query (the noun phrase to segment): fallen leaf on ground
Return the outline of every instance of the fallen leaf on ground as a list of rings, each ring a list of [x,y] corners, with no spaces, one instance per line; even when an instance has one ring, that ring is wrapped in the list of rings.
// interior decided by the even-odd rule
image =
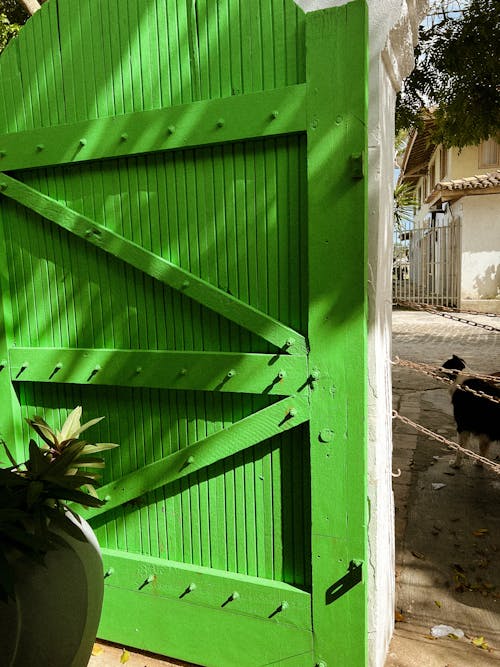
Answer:
[[[401,613],[397,611],[395,613],[395,621],[398,622],[406,622],[406,620],[405,616]]]
[[[441,608],[441,606],[442,606],[440,601],[436,600],[434,600],[434,604],[438,607]]]
[[[129,661],[130,657],[130,655],[128,651],[124,649],[123,650],[123,651],[120,658],[120,663],[124,664],[125,663]]]
[[[484,637],[480,636],[482,637],[476,637],[471,640],[471,643],[475,646],[479,648],[484,650],[488,650],[489,648],[488,644],[487,643],[484,638]]]
[[[97,644],[94,644],[92,651],[92,655],[95,656],[96,656],[102,653],[103,652],[103,648]]]
[[[474,530],[472,534],[477,537],[483,537],[489,533],[489,530],[486,528],[480,528],[482,529]]]
[[[411,552],[413,556],[419,559],[421,559],[425,560],[425,555],[417,551],[413,551],[413,549]]]

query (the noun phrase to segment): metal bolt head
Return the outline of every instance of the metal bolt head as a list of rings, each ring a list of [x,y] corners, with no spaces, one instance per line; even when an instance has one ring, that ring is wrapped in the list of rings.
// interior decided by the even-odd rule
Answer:
[[[271,114],[271,118],[274,119],[275,119],[279,116],[279,112],[278,110],[274,110]]]
[[[128,133],[122,133],[120,138],[123,142],[127,141],[129,137]]]
[[[278,377],[280,380],[285,378],[286,376],[286,371],[282,370],[278,372]]]
[[[319,436],[319,440],[322,442],[327,443],[332,441],[334,437],[334,432],[333,430],[329,428],[325,428],[320,431]]]
[[[81,138],[79,141],[79,145],[82,147],[83,147],[87,144],[87,140],[85,138]]]
[[[298,412],[299,411],[295,408],[290,408],[288,412],[288,416],[292,418],[296,416],[297,416]]]
[[[234,377],[236,374],[236,370],[234,369],[230,369],[227,374],[227,377],[230,378]]]
[[[216,124],[218,128],[222,128],[225,124],[225,120],[221,118],[217,121],[217,123]]]
[[[0,183],[0,191],[5,191],[8,187],[8,186],[5,182],[1,182],[3,183]]]
[[[236,591],[234,591],[229,597],[230,600],[232,601],[236,600],[240,598],[240,594]]]
[[[187,464],[193,464],[195,460],[194,456],[189,456],[187,460],[186,461]]]
[[[312,380],[316,380],[315,381],[319,379],[321,374],[320,373],[319,369],[313,369],[310,376]]]
[[[187,591],[190,592],[194,591],[197,588],[195,583],[190,583],[188,587],[187,586]]]
[[[169,135],[171,135],[175,133],[176,129],[175,125],[169,125],[167,129]]]
[[[38,144],[36,147],[37,152],[40,152],[44,150],[44,145],[42,144]]]
[[[290,347],[294,345],[295,341],[294,339],[290,337],[285,342],[285,343],[284,347],[286,348]]]
[[[4,150],[0,150],[0,158],[4,158],[7,154],[8,153]]]
[[[283,611],[289,608],[289,603],[286,601],[282,601],[280,605],[279,606],[279,610],[282,611]]]

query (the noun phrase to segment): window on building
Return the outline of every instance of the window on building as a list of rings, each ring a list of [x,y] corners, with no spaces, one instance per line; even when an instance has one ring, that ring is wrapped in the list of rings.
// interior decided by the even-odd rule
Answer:
[[[440,158],[440,180],[444,180],[446,178],[448,170],[448,149],[444,148],[441,149]]]
[[[497,141],[492,138],[480,143],[479,154],[479,167],[494,167],[499,165],[500,151],[500,147]]]

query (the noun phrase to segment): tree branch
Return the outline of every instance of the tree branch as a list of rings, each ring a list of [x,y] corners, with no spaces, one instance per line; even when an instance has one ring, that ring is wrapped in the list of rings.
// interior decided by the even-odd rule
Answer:
[[[41,8],[40,2],[37,0],[18,0],[19,4],[21,4],[26,10],[30,15],[32,15]]]

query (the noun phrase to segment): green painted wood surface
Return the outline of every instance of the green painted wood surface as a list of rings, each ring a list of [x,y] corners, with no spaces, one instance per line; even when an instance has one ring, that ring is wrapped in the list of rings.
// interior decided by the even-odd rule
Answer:
[[[10,292],[9,277],[9,272],[4,261],[0,271],[0,388],[4,397],[3,409],[0,414],[0,437],[8,446],[17,461],[23,455],[23,449],[21,443],[21,431],[19,419],[20,404],[10,378],[10,369],[8,353],[8,349],[13,337],[13,314],[9,296]],[[0,253],[3,258],[7,257],[4,235],[0,235]],[[0,205],[0,225],[4,225],[2,209]]]
[[[367,540],[366,440],[367,412],[366,325],[367,321],[366,270],[367,264],[366,181],[352,172],[352,155],[366,154],[367,86],[366,8],[363,2],[354,2],[340,7],[308,14],[306,41],[308,50],[307,79],[312,92],[308,100],[308,171],[309,263],[315,267],[310,273],[308,334],[310,346],[310,363],[318,368],[321,374],[311,398],[312,556],[313,622],[316,660],[320,663],[359,666],[367,664],[366,618]],[[361,582],[356,576],[361,565]],[[331,178],[321,178],[326,171]]]
[[[11,381],[18,379],[24,382],[64,383],[187,390],[199,390],[276,395],[289,395],[299,390],[307,389],[312,379],[308,378],[306,357],[287,355],[244,354],[233,352],[153,351],[108,349],[104,350],[94,349],[35,348],[13,347],[6,354]]]
[[[165,633],[169,636],[175,656],[190,654],[201,664],[212,665],[228,663],[238,655],[237,665],[265,665],[297,652],[303,660],[311,661],[312,635],[310,629],[310,594],[282,583],[193,566],[189,566],[147,557],[140,562],[125,554],[105,549],[103,555],[106,588],[105,603],[109,609],[103,618],[112,618],[118,606],[124,602],[141,611],[135,619],[129,618],[118,632],[122,638],[132,630],[139,646],[160,645],[159,637]],[[158,617],[158,610],[177,609],[174,629],[165,622],[167,617]],[[177,630],[184,624],[196,626],[195,636],[190,636]],[[201,640],[215,626],[221,631],[206,642]],[[155,623],[157,629],[156,638],[152,638],[151,623]],[[267,637],[265,642],[255,641],[255,637]],[[292,627],[293,633],[287,632]]]
[[[129,264],[133,267],[208,307],[219,314],[253,332],[289,353],[303,353],[306,349],[305,339],[302,335],[238,299],[148,250],[99,224],[94,220],[82,215],[53,199],[0,171],[0,192],[5,196],[12,199],[93,245]]]
[[[187,605],[211,607],[229,614],[250,615],[282,625],[291,625],[310,631],[310,593],[281,582],[243,575],[215,569],[179,563],[147,556],[139,561],[131,555],[116,550],[104,549],[103,554],[103,561],[105,576],[105,584],[111,589],[121,589],[140,592],[142,596],[168,598],[172,600],[183,600]],[[228,601],[234,591],[240,596]]]
[[[138,497],[224,459],[306,422],[309,418],[309,407],[306,399],[299,396],[290,396],[241,420],[166,457],[157,460],[99,489],[99,497],[108,501],[105,506],[80,511],[85,518],[89,519],[104,513]]]
[[[141,594],[136,590],[106,587],[106,592],[101,627],[104,632],[112,632],[118,643],[125,643],[127,638],[134,636],[136,646],[157,652],[163,648],[166,637],[174,657],[190,655],[192,660],[207,667],[216,667],[223,664],[247,667],[262,667],[273,664],[282,664],[300,666],[314,664],[312,654],[312,633],[299,627],[294,627],[250,614],[233,613],[226,608],[216,608],[188,604],[182,601]],[[123,619],[117,628],[110,620],[118,616]],[[191,633],[181,632],[181,628],[194,628]],[[122,611],[134,609],[134,615]]]
[[[0,168],[5,171],[75,163],[106,158],[114,158],[203,145],[246,140],[258,137],[282,135],[306,131],[306,86],[302,84],[278,90],[273,90],[221,99],[204,100],[185,105],[132,113],[21,132],[0,135]]]
[[[113,497],[121,483],[123,495],[92,521],[110,569],[100,634],[105,638],[216,667],[277,664],[297,667],[366,664],[366,295],[365,181],[358,156],[366,152],[366,17],[363,2],[305,16],[293,1],[229,0],[79,0],[54,0],[44,4],[0,58],[0,168],[7,187],[0,195],[1,248],[6,259],[1,277],[3,352],[8,365],[0,371],[0,384],[10,392],[14,433],[28,439],[21,417],[43,414],[49,423],[60,424],[70,409],[83,404],[86,417],[106,415],[93,434],[96,440],[120,442],[120,448],[107,453],[102,492]],[[298,415],[276,424],[276,417],[297,400]],[[196,577],[200,585],[182,598],[181,584]],[[289,598],[291,613],[268,611]],[[223,606],[227,585],[241,596]],[[180,468],[193,455],[192,469]]]

